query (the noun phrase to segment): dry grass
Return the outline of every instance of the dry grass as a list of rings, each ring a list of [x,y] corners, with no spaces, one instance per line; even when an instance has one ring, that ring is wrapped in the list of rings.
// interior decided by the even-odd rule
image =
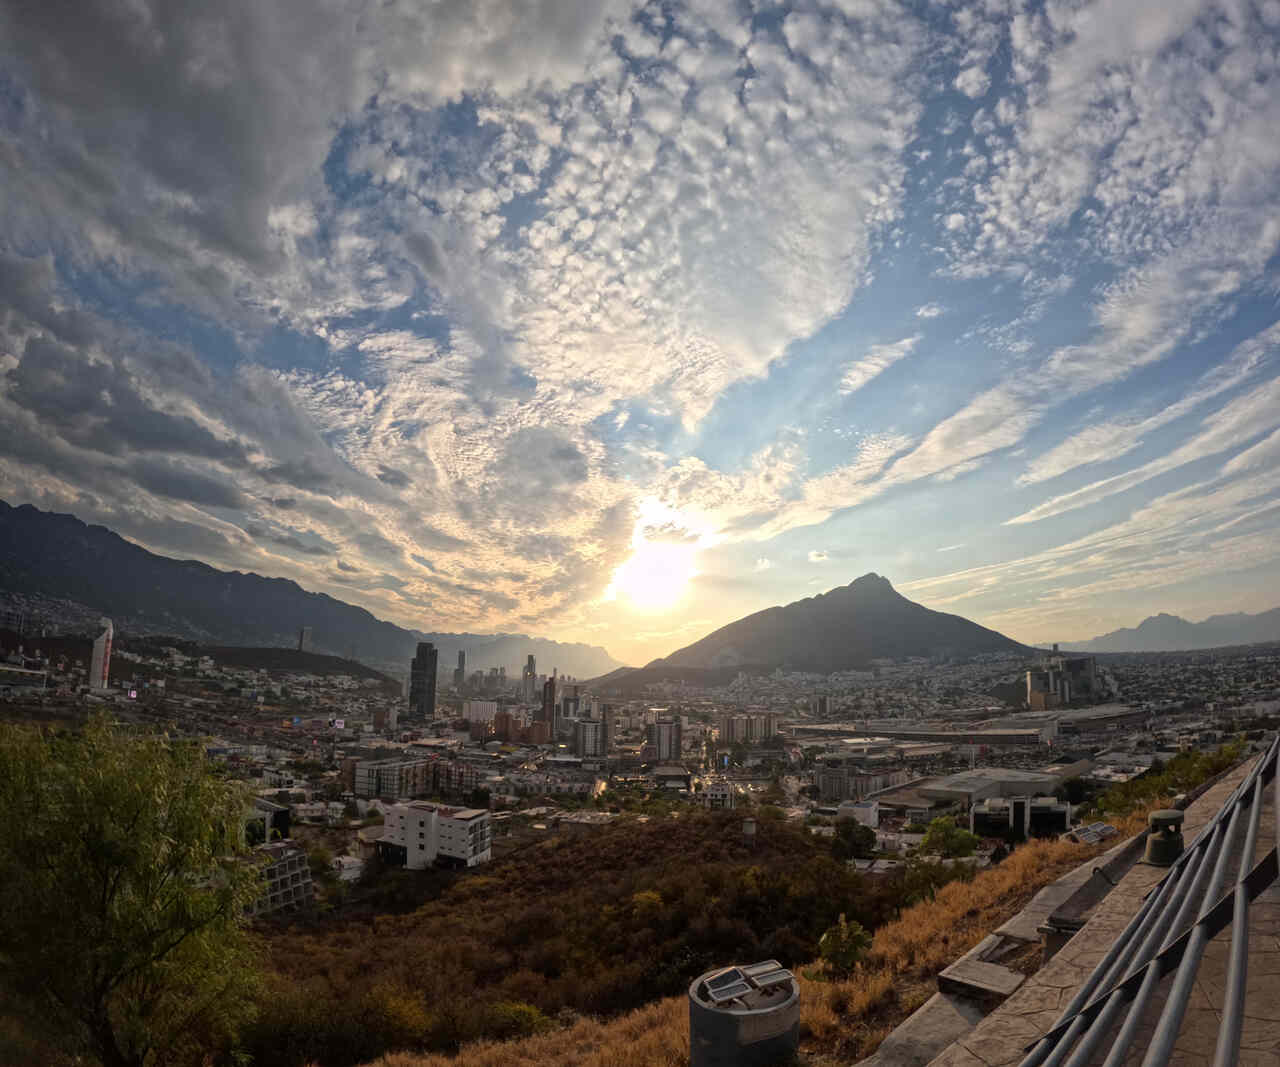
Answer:
[[[684,998],[666,998],[606,1022],[583,1018],[566,1028],[523,1039],[504,1042],[478,1042],[466,1046],[455,1056],[396,1053],[380,1058],[367,1067],[542,1067],[549,1064],[572,1067],[686,1067],[689,1058],[688,1005]]]
[[[1055,841],[1030,843],[1017,849],[999,866],[978,873],[972,881],[948,884],[934,898],[907,909],[898,920],[877,930],[866,964],[846,981],[833,981],[801,977],[803,1051],[814,1061],[836,1054],[847,1063],[872,1053],[886,1035],[934,992],[936,973],[1021,909],[1036,892],[1097,852],[1098,848]],[[665,999],[611,1020],[580,1019],[569,1027],[526,1039],[504,1042],[482,1042],[466,1046],[456,1056],[395,1053],[375,1061],[369,1067],[526,1067],[550,1063],[570,1067],[683,1067],[688,1057],[688,1008],[684,997]]]
[[[1057,840],[1029,842],[1016,850],[998,866],[981,871],[971,881],[951,883],[939,889],[934,899],[916,904],[877,931],[865,963],[848,980],[823,980],[820,965],[801,970],[802,1061],[811,1064],[852,1063],[871,1055],[888,1034],[936,991],[936,974],[1025,907],[1035,893],[1109,846],[1146,828],[1146,808],[1115,822],[1122,835],[1104,845],[1085,846]],[[685,997],[667,998],[610,1020],[580,1019],[568,1027],[529,1038],[503,1042],[481,1042],[465,1046],[456,1056],[397,1053],[378,1059],[366,1067],[533,1067],[549,1063],[564,1067],[683,1067],[688,1061],[688,1009]],[[1172,798],[1162,798],[1150,804],[1150,811],[1167,805]]]

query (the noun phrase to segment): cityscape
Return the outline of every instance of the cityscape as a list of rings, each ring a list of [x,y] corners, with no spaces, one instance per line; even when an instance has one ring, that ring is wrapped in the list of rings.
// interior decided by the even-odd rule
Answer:
[[[0,1067],[1254,1067],[1280,1060],[1280,0],[76,0],[0,2]]]

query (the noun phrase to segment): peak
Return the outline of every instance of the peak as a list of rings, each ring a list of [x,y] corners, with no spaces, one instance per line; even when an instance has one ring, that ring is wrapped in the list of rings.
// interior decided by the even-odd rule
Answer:
[[[850,588],[859,589],[886,589],[891,590],[892,586],[888,579],[873,572],[868,572],[850,583]]]

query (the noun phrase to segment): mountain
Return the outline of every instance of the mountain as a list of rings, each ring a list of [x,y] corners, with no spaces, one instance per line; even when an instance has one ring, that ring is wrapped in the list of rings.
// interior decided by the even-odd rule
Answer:
[[[1280,641],[1280,607],[1258,614],[1232,613],[1212,616],[1196,624],[1181,617],[1164,613],[1148,617],[1136,627],[1119,629],[1084,642],[1070,643],[1073,650],[1103,653],[1122,652],[1179,651]]]
[[[867,668],[874,660],[919,657],[967,658],[982,653],[1028,653],[1032,650],[1001,634],[956,615],[933,611],[900,595],[885,578],[871,572],[846,585],[820,595],[752,614],[717,630],[693,644],[615,680],[617,687],[634,688],[661,679],[714,682],[731,679],[738,670],[769,671],[777,668],[826,674],[841,670]]]
[[[588,678],[621,666],[601,647],[512,634],[426,633],[408,630],[377,618],[366,610],[321,593],[305,591],[293,581],[213,568],[201,562],[157,556],[101,526],[86,524],[73,516],[44,512],[29,505],[13,507],[0,500],[0,601],[45,606],[45,616],[83,628],[84,620],[107,614],[124,634],[166,634],[215,645],[296,647],[301,626],[311,627],[310,650],[360,660],[400,677],[407,669],[417,641],[433,641],[440,651],[439,666],[444,673],[453,670],[458,650],[466,651],[468,671],[500,667],[516,672],[532,652],[544,673],[556,666],[562,674]]]

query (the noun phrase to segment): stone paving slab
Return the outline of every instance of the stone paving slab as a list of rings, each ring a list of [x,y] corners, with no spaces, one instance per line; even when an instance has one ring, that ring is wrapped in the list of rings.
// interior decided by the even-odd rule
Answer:
[[[1084,927],[1040,970],[970,1032],[933,1059],[929,1067],[1000,1067],[1019,1064],[1028,1046],[1053,1026],[1065,1005],[1103,957],[1143,902],[1145,895],[1167,871],[1137,863],[1098,906]],[[1277,1047],[1266,1043],[1270,1032],[1259,1024],[1270,1024],[1271,1005],[1280,1006],[1280,977],[1268,973],[1273,966],[1280,969],[1280,961],[1272,958],[1280,943],[1280,903],[1267,914],[1255,902],[1250,930],[1250,963],[1257,959],[1259,967],[1250,969],[1241,1065],[1258,1056],[1271,1057],[1264,1062],[1278,1064]],[[1205,1067],[1205,1035],[1211,1031],[1215,1041],[1218,1017],[1210,987],[1198,988],[1186,1028],[1187,1045],[1176,1048],[1178,1062]],[[1188,841],[1216,814],[1251,768],[1251,761],[1231,772],[1192,803],[1185,813],[1184,834]],[[1216,943],[1215,951],[1229,952],[1229,941]],[[1263,827],[1276,825],[1264,813]],[[1255,936],[1270,940],[1255,943]]]
[[[985,1016],[985,1008],[972,1000],[940,992],[935,994],[882,1042],[875,1054],[860,1063],[860,1067],[924,1067],[937,1053],[970,1031]]]
[[[993,999],[1004,1000],[1015,992],[1025,980],[1025,976],[1006,967],[969,958],[961,958],[938,974],[938,987],[941,992],[970,997],[988,1003]]]

